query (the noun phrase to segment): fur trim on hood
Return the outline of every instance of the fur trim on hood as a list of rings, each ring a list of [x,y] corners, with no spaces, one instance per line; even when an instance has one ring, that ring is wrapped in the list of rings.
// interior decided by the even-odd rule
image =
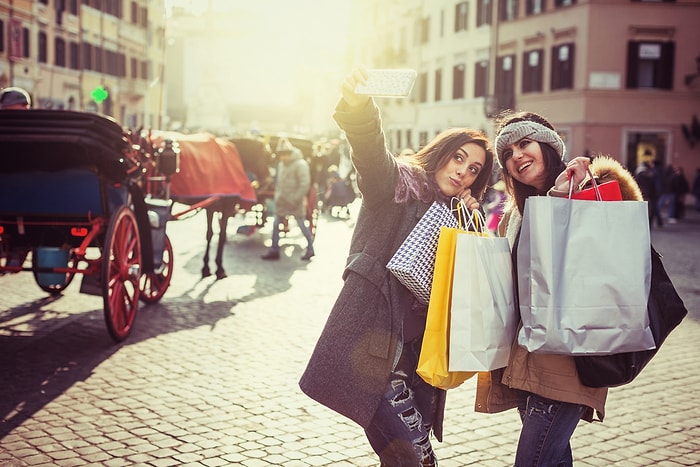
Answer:
[[[589,167],[596,180],[599,184],[613,180],[618,180],[620,187],[623,200],[643,201],[644,199],[640,189],[632,174],[615,159],[608,155],[599,154],[593,157],[590,167]],[[591,186],[590,181],[587,181],[584,187],[586,188]]]

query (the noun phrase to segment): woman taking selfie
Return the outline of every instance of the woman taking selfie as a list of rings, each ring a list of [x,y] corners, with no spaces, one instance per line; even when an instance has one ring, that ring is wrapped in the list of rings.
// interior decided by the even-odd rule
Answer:
[[[480,132],[468,129],[448,129],[415,154],[397,158],[387,150],[379,110],[371,97],[355,93],[356,85],[366,83],[367,72],[358,68],[343,82],[341,99],[333,116],[352,146],[352,160],[357,172],[357,183],[363,198],[343,276],[344,284],[300,382],[301,389],[313,399],[358,423],[364,430],[371,446],[385,466],[431,466],[437,464],[430,440],[430,431],[441,441],[445,392],[426,384],[416,373],[428,306],[423,304],[387,270],[386,265],[434,200],[449,205],[452,197],[462,198],[470,209],[478,208],[493,169],[493,155],[487,139]]]

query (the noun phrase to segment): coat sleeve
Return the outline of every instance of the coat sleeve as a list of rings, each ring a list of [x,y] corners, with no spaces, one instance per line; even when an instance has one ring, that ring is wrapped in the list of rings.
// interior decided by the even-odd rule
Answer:
[[[363,202],[370,205],[389,202],[393,200],[395,188],[398,182],[399,171],[395,158],[387,149],[379,109],[371,99],[366,106],[359,108],[350,107],[345,101],[341,99],[333,116],[341,129],[345,132],[352,149],[352,160],[358,175],[358,187],[363,196]]]

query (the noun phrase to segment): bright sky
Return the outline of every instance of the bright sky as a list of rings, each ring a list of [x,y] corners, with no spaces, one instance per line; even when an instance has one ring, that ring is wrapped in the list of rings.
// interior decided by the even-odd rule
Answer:
[[[342,61],[347,41],[347,28],[351,0],[210,0],[166,0],[166,8],[177,6],[185,8],[195,14],[205,12],[210,3],[213,11],[232,9],[245,12],[244,18],[249,18],[251,23],[246,31],[232,30],[232,45],[221,55],[225,56],[236,50],[238,66],[245,62],[257,71],[242,77],[239,70],[234,71],[241,88],[251,89],[253,85],[259,89],[265,89],[265,97],[279,101],[288,97],[289,92],[280,86],[280,74],[290,69],[300,74],[315,74],[329,70],[335,70]]]

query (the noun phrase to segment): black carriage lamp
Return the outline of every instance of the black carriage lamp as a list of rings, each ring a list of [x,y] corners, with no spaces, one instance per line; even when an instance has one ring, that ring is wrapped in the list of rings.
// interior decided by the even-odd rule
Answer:
[[[167,177],[171,176],[176,173],[179,173],[180,168],[179,165],[180,149],[178,143],[175,141],[170,139],[166,139],[163,146],[158,150],[158,167],[160,172]]]

